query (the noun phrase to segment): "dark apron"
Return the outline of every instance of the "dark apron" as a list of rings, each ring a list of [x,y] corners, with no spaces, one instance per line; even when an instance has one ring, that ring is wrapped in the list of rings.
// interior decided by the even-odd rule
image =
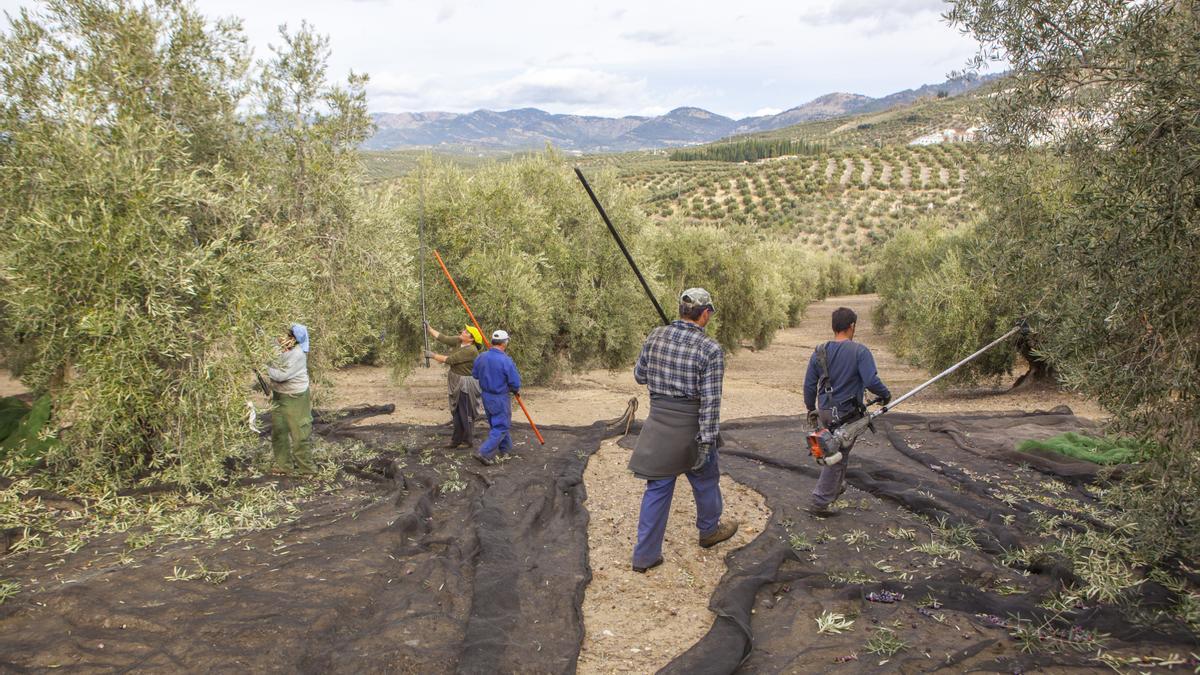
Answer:
[[[482,393],[478,381],[470,375],[459,375],[449,370],[447,374],[449,403],[452,410],[457,407],[460,393],[467,393],[469,400],[469,405],[474,417],[479,417],[480,401]]]
[[[639,479],[654,480],[675,477],[688,471],[695,462],[698,449],[697,436],[699,432],[699,400],[652,395],[649,415],[640,433],[628,467]],[[721,444],[719,435],[716,446]]]

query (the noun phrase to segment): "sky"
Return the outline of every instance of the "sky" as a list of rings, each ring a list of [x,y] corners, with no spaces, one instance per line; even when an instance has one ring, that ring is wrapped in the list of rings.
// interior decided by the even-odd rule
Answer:
[[[368,98],[371,112],[506,110],[533,106],[549,112],[611,116],[661,114],[680,106],[694,106],[734,118],[779,112],[836,90],[875,97],[944,80],[949,72],[962,68],[977,45],[940,19],[946,5],[940,0],[742,0],[723,2],[537,0],[477,1],[441,0],[197,0],[199,10],[208,17],[240,17],[257,59],[269,56],[268,44],[277,44],[280,24],[295,28],[305,19],[331,40],[330,74],[342,77],[351,70],[369,75]],[[28,0],[0,0],[0,11],[38,5]]]

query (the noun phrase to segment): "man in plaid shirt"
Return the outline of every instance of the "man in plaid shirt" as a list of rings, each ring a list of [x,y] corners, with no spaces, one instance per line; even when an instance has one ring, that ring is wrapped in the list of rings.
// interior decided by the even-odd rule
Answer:
[[[724,365],[723,352],[719,344],[705,333],[705,327],[715,310],[710,294],[702,288],[690,288],[680,296],[680,318],[667,326],[655,328],[646,339],[634,370],[635,381],[648,386],[651,399],[650,414],[641,432],[629,466],[636,476],[647,481],[639,518],[638,541],[634,551],[632,569],[637,572],[644,572],[663,563],[661,549],[676,480],[681,472],[689,478],[696,503],[700,546],[707,548],[730,538],[739,529],[736,522],[720,522],[723,502],[720,490],[717,452],[720,445],[719,423]]]

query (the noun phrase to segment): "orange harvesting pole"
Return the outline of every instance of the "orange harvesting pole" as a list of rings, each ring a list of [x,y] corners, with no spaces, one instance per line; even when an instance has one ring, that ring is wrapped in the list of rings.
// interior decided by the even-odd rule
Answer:
[[[448,270],[442,258],[436,249],[431,249],[440,266],[472,322],[483,338],[485,346],[490,348],[491,344],[479,323],[473,314],[468,304]],[[534,433],[540,444],[545,445],[544,439],[518,393],[513,395],[528,420]]]

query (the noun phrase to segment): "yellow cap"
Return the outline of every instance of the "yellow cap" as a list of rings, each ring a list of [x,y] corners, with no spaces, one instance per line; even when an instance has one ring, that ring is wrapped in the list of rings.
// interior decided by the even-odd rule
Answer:
[[[464,327],[470,334],[476,344],[481,345],[483,344],[483,339],[481,334],[479,330],[472,326],[469,325]]]

